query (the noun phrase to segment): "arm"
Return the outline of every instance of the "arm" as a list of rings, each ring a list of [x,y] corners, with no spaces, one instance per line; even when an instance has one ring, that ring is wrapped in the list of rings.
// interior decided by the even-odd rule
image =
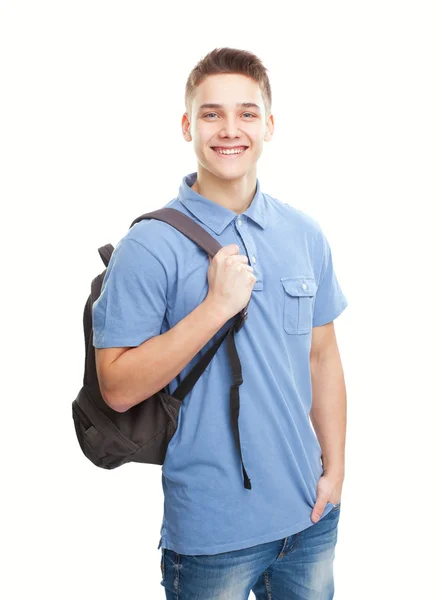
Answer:
[[[346,391],[342,365],[336,340],[333,320],[322,326],[314,327],[312,331],[312,342],[310,356],[312,391],[312,407],[310,413],[310,418],[322,450],[322,461],[325,473],[331,474],[333,478],[342,481],[344,477],[345,463],[346,413]]]
[[[208,297],[189,314],[168,331],[145,341],[136,348],[95,348],[97,372],[101,391],[106,403],[117,412],[123,412],[145,400],[164,387],[175,378],[229,319]]]

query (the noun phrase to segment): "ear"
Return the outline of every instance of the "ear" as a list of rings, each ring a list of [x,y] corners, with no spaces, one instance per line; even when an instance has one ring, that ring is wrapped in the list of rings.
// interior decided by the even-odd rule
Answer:
[[[272,137],[274,129],[274,118],[272,114],[269,114],[269,116],[267,122],[267,130],[265,133],[264,137],[264,141],[270,141]]]
[[[189,122],[187,113],[184,113],[183,117],[182,118],[182,132],[184,137],[186,141],[191,141],[192,137],[191,138],[190,127],[190,122]]]

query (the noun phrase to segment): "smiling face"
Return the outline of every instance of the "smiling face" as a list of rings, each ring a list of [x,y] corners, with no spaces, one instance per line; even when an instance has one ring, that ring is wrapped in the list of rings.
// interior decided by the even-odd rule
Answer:
[[[237,74],[217,74],[209,76],[196,88],[191,107],[191,120],[186,112],[182,120],[183,135],[187,141],[193,141],[195,152],[199,165],[217,177],[224,179],[234,179],[241,178],[256,171],[256,164],[263,150],[263,142],[270,140],[273,133],[274,122],[272,114],[266,114],[266,109],[259,84],[248,76]]]

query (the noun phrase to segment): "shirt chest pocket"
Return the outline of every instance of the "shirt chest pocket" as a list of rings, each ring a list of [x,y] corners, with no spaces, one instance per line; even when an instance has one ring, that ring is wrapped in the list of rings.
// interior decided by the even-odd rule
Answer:
[[[297,276],[295,277],[285,277],[281,278],[283,289],[283,327],[288,334],[308,334],[312,329],[312,323],[314,304],[314,297],[317,290],[317,286],[314,277]]]

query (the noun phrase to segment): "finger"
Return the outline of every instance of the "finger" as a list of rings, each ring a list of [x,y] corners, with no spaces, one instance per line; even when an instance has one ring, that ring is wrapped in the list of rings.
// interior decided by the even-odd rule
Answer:
[[[229,256],[227,260],[231,263],[235,264],[242,263],[248,264],[248,257],[245,255],[236,255],[231,257],[230,258]]]
[[[236,244],[231,244],[220,248],[219,252],[222,254],[227,255],[234,255],[239,253],[239,246]]]
[[[236,255],[228,256],[226,260],[227,260],[231,263],[246,262],[247,264],[248,260],[248,259],[247,255],[243,254],[238,254]]]

